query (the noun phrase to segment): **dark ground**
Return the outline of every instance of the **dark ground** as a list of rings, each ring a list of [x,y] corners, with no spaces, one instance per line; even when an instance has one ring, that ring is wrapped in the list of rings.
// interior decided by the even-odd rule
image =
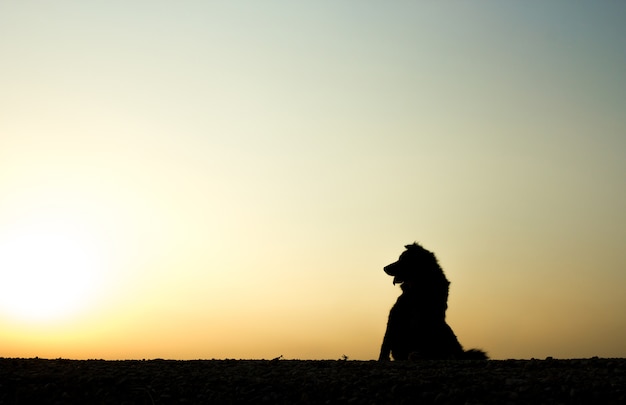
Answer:
[[[282,404],[303,403],[320,404],[329,403],[378,404],[393,403],[456,404],[626,404],[626,359],[524,360],[391,362],[381,363],[372,361],[226,360],[205,360],[183,361],[157,360],[135,361],[12,359],[0,358],[0,404],[191,404],[214,403],[275,403]]]

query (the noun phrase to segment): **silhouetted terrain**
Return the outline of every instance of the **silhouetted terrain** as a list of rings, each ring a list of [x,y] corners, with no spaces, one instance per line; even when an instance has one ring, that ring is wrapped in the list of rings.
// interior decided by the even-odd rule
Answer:
[[[626,402],[626,359],[593,359],[571,360],[441,361],[397,362],[379,362],[373,361],[219,360],[176,361],[160,360],[134,361],[11,359],[0,359],[0,404],[127,404],[272,403],[284,404],[299,403],[323,404],[350,403],[358,404],[411,403],[438,404],[523,404],[530,403],[553,404],[621,404]]]

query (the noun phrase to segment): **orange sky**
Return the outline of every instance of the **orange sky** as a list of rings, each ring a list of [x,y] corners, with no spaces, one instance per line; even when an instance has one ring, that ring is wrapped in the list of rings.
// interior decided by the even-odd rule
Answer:
[[[377,359],[389,309],[401,291],[381,269],[400,255],[403,245],[417,240],[436,254],[451,284],[448,320],[465,348],[482,347],[494,358],[626,357],[626,254],[625,119],[626,91],[624,49],[626,6],[616,3],[590,6],[565,2],[537,5],[476,2],[471,5],[417,4],[380,5],[373,2],[316,2],[304,6],[280,1],[249,4],[244,2],[160,4],[137,2],[80,3],[61,1],[36,5],[6,2],[0,5],[0,304],[0,357],[129,358],[234,358]]]

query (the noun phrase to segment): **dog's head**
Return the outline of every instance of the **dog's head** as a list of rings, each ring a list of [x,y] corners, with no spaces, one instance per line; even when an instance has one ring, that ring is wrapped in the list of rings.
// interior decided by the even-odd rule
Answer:
[[[384,272],[393,277],[393,284],[401,284],[407,282],[421,282],[441,277],[443,273],[434,254],[416,243],[405,246],[406,250],[402,253],[397,261],[384,267]]]

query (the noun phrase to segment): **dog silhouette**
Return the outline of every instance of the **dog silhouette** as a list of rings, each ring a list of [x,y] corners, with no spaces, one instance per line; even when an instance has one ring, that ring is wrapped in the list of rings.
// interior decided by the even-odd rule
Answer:
[[[445,359],[488,359],[486,353],[478,349],[464,350],[445,318],[449,288],[449,283],[434,254],[418,244],[405,245],[405,250],[397,261],[384,267],[384,272],[393,277],[393,284],[400,284],[402,292],[391,309],[378,361],[388,361],[391,354],[394,360]]]

